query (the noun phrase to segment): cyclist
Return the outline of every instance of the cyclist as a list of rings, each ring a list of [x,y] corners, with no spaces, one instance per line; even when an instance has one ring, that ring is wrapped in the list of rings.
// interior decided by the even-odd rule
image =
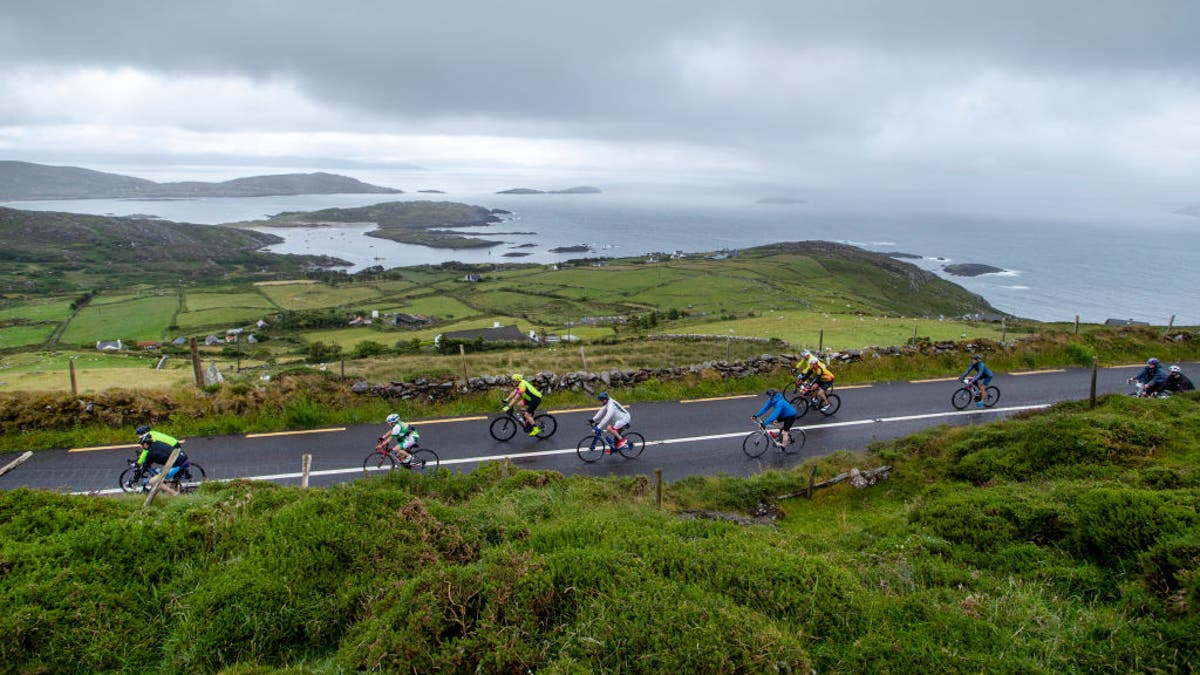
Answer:
[[[780,443],[785,446],[791,441],[789,431],[797,416],[797,411],[780,392],[773,388],[768,388],[764,393],[767,399],[763,406],[751,417],[756,421],[765,414],[770,414],[761,422],[766,426],[778,420],[781,431]]]
[[[603,403],[603,407],[588,420],[591,425],[602,429],[607,428],[617,440],[615,447],[618,451],[626,446],[627,442],[622,432],[631,423],[631,415],[627,409],[614,399],[605,391],[597,395],[597,399]]]
[[[180,448],[179,453],[173,466],[164,479],[171,480],[178,478],[190,478],[189,463],[188,457],[177,442],[173,445],[161,440],[156,440],[149,430],[139,434],[138,442],[142,449],[137,461],[137,476],[141,475],[154,465],[165,465],[176,448]],[[166,438],[174,440],[164,434]],[[142,426],[139,430],[148,427]]]
[[[1195,389],[1194,385],[1187,376],[1183,374],[1181,367],[1177,365],[1173,365],[1169,367],[1169,372],[1165,383],[1161,386],[1161,391],[1177,392],[1190,391]]]
[[[983,408],[987,397],[987,386],[992,381],[993,373],[981,359],[980,354],[972,354],[970,358],[970,364],[964,372],[959,378],[968,384],[975,383],[979,389],[978,397],[976,403],[976,407]],[[967,379],[971,372],[976,372],[976,376],[972,379]]]
[[[506,398],[504,408],[506,412],[516,405],[522,414],[525,423],[524,428],[530,436],[537,436],[541,430],[535,425],[532,413],[536,410],[542,399],[541,392],[537,389],[520,374],[512,374],[512,379],[514,386]]]
[[[419,432],[411,425],[402,421],[397,412],[388,415],[385,421],[389,428],[387,432],[380,438],[376,449],[381,452],[386,452],[390,444],[395,443],[394,448],[400,455],[402,464],[407,465],[411,462],[412,455],[407,451],[418,443],[420,437]]]
[[[816,394],[821,403],[821,411],[827,411],[830,406],[826,392],[831,387],[835,377],[831,370],[813,354],[808,350],[804,350],[800,353],[805,367],[798,372],[802,387],[807,388],[817,384]]]
[[[1141,396],[1151,396],[1161,389],[1168,377],[1168,371],[1161,367],[1159,360],[1156,358],[1149,358],[1144,368],[1136,375],[1126,381],[1129,383],[1138,383],[1142,385]]]
[[[180,441],[169,435],[152,429],[150,425],[141,425],[134,431],[140,437],[148,433],[152,440],[164,443],[171,447],[181,447]]]

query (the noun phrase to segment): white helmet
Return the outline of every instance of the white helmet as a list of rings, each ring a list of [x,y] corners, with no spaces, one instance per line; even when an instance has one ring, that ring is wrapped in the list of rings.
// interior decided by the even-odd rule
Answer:
[[[1173,373],[1181,373],[1182,371],[1181,367],[1177,365],[1174,365],[1170,366],[1169,371]]]
[[[397,424],[401,419],[399,415],[395,413],[387,415],[385,422],[392,425]]]
[[[802,350],[801,355],[802,357],[807,358],[811,356],[811,352],[809,350],[805,349],[806,350]]]

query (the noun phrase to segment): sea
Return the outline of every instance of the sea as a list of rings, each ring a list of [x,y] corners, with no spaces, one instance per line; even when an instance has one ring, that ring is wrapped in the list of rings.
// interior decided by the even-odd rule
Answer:
[[[1054,322],[1130,320],[1159,325],[1200,326],[1200,218],[1178,214],[1169,205],[1150,203],[1119,208],[1055,207],[1024,209],[1003,205],[952,204],[904,195],[856,195],[850,192],[771,194],[711,185],[639,184],[598,185],[599,194],[497,194],[507,188],[562,189],[583,183],[530,184],[515,176],[488,181],[448,181],[425,175],[423,184],[439,193],[411,191],[395,195],[347,194],[165,200],[104,199],[0,202],[10,208],[121,216],[142,215],[203,226],[258,219],[282,212],[363,206],[387,201],[427,200],[461,202],[509,212],[497,224],[454,230],[504,242],[485,249],[445,249],[403,244],[366,236],[372,225],[306,228],[261,228],[286,240],[266,250],[288,254],[326,254],[349,261],[351,273],[377,264],[386,268],[452,261],[475,263],[529,262],[549,264],[575,258],[726,251],[778,242],[817,240],[839,242],[886,254],[903,254],[903,259],[981,295],[999,310],[1020,317]],[[953,263],[981,263],[1004,271],[972,277],[953,276],[942,268]],[[413,176],[362,178],[368,182],[392,186],[411,184]],[[581,246],[588,251],[552,252],[555,248]]]

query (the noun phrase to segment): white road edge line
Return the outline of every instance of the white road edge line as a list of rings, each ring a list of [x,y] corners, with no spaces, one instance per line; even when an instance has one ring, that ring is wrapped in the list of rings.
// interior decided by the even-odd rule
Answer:
[[[856,426],[871,424],[909,421],[966,415],[1007,413],[1047,408],[1050,404],[963,410],[894,417],[865,419],[842,422],[833,422],[805,427],[801,427],[807,432],[828,428]],[[441,466],[449,465],[479,463],[494,461],[522,459],[576,453],[576,448],[561,449],[491,455],[441,460]],[[731,433],[647,441],[645,446],[666,445],[742,437],[751,431],[739,431]],[[242,477],[237,479],[272,481],[276,480],[297,479],[303,476],[300,472]],[[311,471],[309,477],[362,473],[364,468],[360,467]],[[80,491],[69,493],[77,495],[98,495],[117,494],[122,491],[118,488],[95,491]],[[236,479],[213,479],[224,483]],[[378,471],[384,469],[368,469],[368,471]]]

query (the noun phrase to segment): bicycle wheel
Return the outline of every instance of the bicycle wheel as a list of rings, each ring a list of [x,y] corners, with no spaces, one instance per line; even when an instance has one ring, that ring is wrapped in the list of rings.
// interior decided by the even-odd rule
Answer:
[[[742,448],[744,453],[749,457],[756,458],[764,454],[772,443],[764,431],[752,431],[744,439]]]
[[[534,421],[539,430],[536,438],[543,439],[547,439],[555,434],[557,427],[557,421],[552,415],[546,414],[540,414],[535,416]]]
[[[1000,392],[998,388],[988,384],[985,406],[989,408],[994,406],[1000,400]]]
[[[791,383],[782,389],[782,393],[785,399],[790,401],[794,398],[800,396],[800,387],[794,380]]]
[[[789,440],[788,444],[781,448],[784,453],[788,454],[796,452],[803,448],[806,442],[806,433],[800,427],[793,427],[788,430]]]
[[[626,442],[625,446],[619,449],[620,454],[629,459],[638,457],[644,449],[645,443],[644,437],[639,432],[630,432],[625,435]]]
[[[128,493],[141,492],[143,488],[143,478],[135,468],[130,467],[122,471],[119,477],[119,486],[124,492]]]
[[[362,465],[365,471],[386,470],[394,469],[396,462],[391,454],[384,454],[377,451],[372,451],[363,461]]]
[[[799,418],[804,416],[808,412],[809,406],[809,399],[805,396],[798,396],[793,399],[789,399],[789,401],[796,410],[796,417]]]
[[[506,415],[493,420],[490,425],[489,432],[494,439],[498,441],[508,441],[515,435],[517,428],[517,422],[511,417]]]
[[[841,401],[839,395],[830,393],[832,394],[827,394],[829,405],[827,410],[823,408],[818,408],[823,415],[827,417],[834,415],[840,408]]]
[[[955,409],[962,410],[971,405],[974,399],[973,391],[968,387],[964,386],[956,390],[952,396],[951,402]]]
[[[194,491],[203,483],[206,478],[206,473],[202,466],[191,461],[186,469],[177,475],[174,481],[177,485],[181,493]]]
[[[598,436],[594,434],[589,434],[581,439],[577,445],[577,454],[580,459],[586,463],[593,463],[603,456],[606,445],[604,441]]]
[[[425,448],[414,448],[408,451],[412,457],[407,467],[410,471],[421,472],[434,471],[440,467],[440,459],[435,451]]]

